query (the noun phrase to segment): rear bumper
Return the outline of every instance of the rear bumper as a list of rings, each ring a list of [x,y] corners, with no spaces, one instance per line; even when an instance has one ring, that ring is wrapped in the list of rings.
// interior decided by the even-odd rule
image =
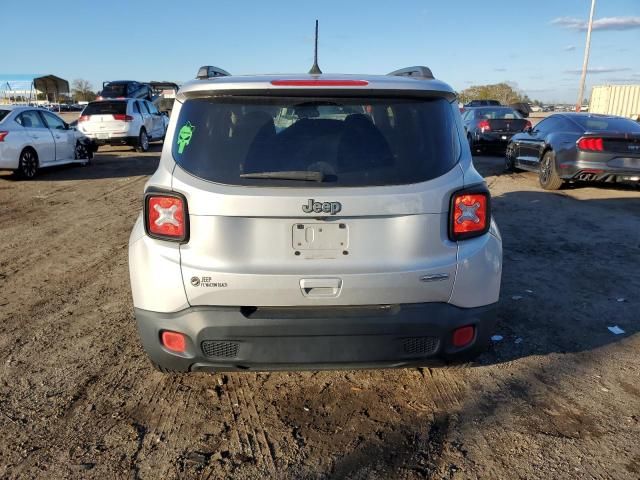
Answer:
[[[613,157],[600,162],[596,154],[584,154],[575,161],[563,162],[558,165],[559,174],[562,178],[570,180],[595,181],[610,181],[616,179],[629,179],[637,181],[640,177],[640,158]]]
[[[90,140],[92,144],[97,147],[105,145],[117,146],[126,145],[133,146],[137,145],[138,137],[134,136],[112,136],[107,139],[98,139],[97,137],[85,134]]]
[[[476,135],[475,144],[479,147],[502,148],[506,149],[507,144],[516,132],[508,132],[502,133],[498,132],[496,133],[480,133]]]
[[[404,367],[467,359],[483,351],[488,343],[495,324],[495,304],[477,308],[461,308],[445,303],[425,303],[385,306],[288,308],[265,308],[247,310],[236,307],[191,307],[176,313],[161,313],[135,309],[139,333],[144,347],[151,360],[165,368],[178,371],[220,371]],[[178,331],[187,337],[186,353],[172,353],[161,344],[160,337],[163,330]],[[475,335],[472,341],[461,349],[452,345],[452,330],[468,325],[475,326]]]

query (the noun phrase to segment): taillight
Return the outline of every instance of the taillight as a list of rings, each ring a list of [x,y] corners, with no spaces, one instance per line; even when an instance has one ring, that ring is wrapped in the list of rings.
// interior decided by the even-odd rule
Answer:
[[[0,142],[4,142],[4,140],[7,136],[10,133],[7,131],[0,131]]]
[[[484,134],[484,132],[491,131],[491,128],[488,120],[482,120],[478,123],[478,127]]]
[[[490,228],[491,215],[490,208],[490,195],[488,191],[482,188],[467,189],[454,193],[451,200],[450,209],[449,236],[452,241],[464,240],[485,234]]]
[[[84,122],[90,120],[90,116],[88,115],[83,115],[78,118],[78,123]]]
[[[113,114],[113,118],[116,120],[120,121],[131,122],[133,119],[133,117],[129,115],[121,114]]]
[[[585,151],[598,151],[600,152],[604,150],[603,145],[603,139],[595,137],[583,137],[578,140],[577,145],[578,149]]]
[[[152,192],[148,192],[145,196],[145,205],[144,212],[145,228],[146,232],[150,237],[170,241],[185,242],[188,238],[188,216],[186,199],[181,195],[176,193]]]

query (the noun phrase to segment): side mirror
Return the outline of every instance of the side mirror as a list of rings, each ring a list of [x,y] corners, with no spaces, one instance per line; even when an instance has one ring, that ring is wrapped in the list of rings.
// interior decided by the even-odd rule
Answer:
[[[533,129],[533,127],[529,125],[524,128],[523,132],[528,133],[532,133]]]
[[[65,122],[64,123],[64,128],[65,130],[69,130],[71,128],[69,124]]]

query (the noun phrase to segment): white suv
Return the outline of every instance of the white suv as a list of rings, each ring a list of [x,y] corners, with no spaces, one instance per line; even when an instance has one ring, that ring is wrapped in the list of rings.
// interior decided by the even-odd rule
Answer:
[[[381,76],[324,75],[224,76],[193,81],[183,86],[177,96],[159,166],[146,185],[142,212],[132,232],[129,244],[129,263],[135,315],[144,348],[158,368],[165,371],[254,370],[425,365],[436,359],[455,361],[475,356],[488,344],[495,322],[495,305],[499,298],[502,262],[502,241],[491,214],[491,197],[482,177],[474,168],[453,88],[433,78],[427,67],[412,67]]]
[[[153,103],[140,99],[110,99],[88,103],[78,120],[78,129],[93,141],[96,146],[107,144],[114,145],[128,145],[134,147],[141,152],[148,151],[150,141],[163,140],[165,136],[168,124],[168,117],[157,109]]]

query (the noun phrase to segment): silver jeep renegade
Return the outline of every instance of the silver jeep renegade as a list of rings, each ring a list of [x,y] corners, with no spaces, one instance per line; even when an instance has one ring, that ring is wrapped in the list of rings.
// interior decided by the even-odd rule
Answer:
[[[154,365],[162,371],[196,371],[400,367],[471,359],[486,347],[495,323],[495,305],[499,298],[502,258],[501,236],[491,217],[491,199],[485,183],[473,166],[452,87],[435,79],[427,67],[411,67],[382,76],[312,75],[234,76],[214,67],[202,67],[197,79],[183,86],[177,96],[158,169],[145,186],[143,210],[130,236],[129,257],[133,301],[141,340]]]

